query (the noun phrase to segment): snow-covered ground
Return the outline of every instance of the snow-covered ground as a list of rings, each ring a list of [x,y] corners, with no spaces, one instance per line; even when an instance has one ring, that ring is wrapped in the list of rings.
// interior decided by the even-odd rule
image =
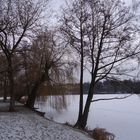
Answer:
[[[101,101],[93,103],[92,104],[90,110],[87,126],[89,127],[87,128],[93,129],[96,127],[104,128],[108,131],[116,135],[115,140],[140,140],[140,132],[139,134],[140,126],[140,96],[136,95],[133,95],[128,98],[121,100]],[[65,122],[69,122],[72,124],[76,123],[78,108],[78,99],[79,99],[78,95],[73,95],[75,96],[66,96],[67,104],[67,109],[65,109],[57,111],[49,105],[49,100],[52,100],[52,97],[48,98],[48,101],[44,104],[38,107],[43,111],[46,112],[46,117],[48,117],[58,122],[64,123]],[[94,99],[95,98],[99,98],[118,97],[121,97],[126,95],[122,95],[118,94],[120,95],[95,95]],[[86,95],[85,94],[84,99],[86,99]]]
[[[36,113],[25,108],[20,104],[18,104],[16,108],[17,112],[11,113],[4,110],[8,110],[8,104],[1,102],[0,103],[0,140],[93,140],[85,133],[78,131],[80,130],[74,129],[65,125],[53,122],[38,115]]]

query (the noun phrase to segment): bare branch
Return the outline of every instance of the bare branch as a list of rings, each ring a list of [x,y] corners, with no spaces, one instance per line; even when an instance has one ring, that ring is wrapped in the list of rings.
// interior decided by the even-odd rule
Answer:
[[[138,52],[130,54],[125,57],[119,59],[115,61],[109,63],[103,66],[98,68],[98,70],[100,70],[111,65],[115,63],[117,63],[123,60],[127,59],[140,53],[140,51],[138,51]]]
[[[108,100],[118,100],[127,98],[133,95],[134,94],[130,94],[130,95],[122,97],[117,97],[109,98],[105,98],[95,99],[90,102],[93,102],[101,101]]]

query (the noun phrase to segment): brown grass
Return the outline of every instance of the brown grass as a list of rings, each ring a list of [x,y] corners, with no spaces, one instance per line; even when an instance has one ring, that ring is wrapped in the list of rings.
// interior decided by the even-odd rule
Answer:
[[[108,132],[103,128],[95,128],[92,132],[92,137],[96,140],[114,140],[115,136],[115,135],[109,132]]]

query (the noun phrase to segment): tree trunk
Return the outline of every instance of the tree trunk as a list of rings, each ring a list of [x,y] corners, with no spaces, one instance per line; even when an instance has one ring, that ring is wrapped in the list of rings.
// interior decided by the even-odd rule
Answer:
[[[7,75],[5,71],[4,84],[4,88],[3,101],[5,102],[7,99],[7,83],[8,85],[7,80]]]
[[[80,121],[81,122],[83,110],[83,57],[81,57],[81,69],[80,82],[80,94],[79,107],[78,119],[75,125],[75,127],[79,126]]]
[[[26,106],[30,108],[34,108],[35,101],[37,94],[38,88],[39,90],[40,83],[38,80],[34,85],[32,89],[30,94],[28,96],[27,103],[26,101]]]
[[[11,56],[9,56],[8,61],[8,72],[9,86],[10,98],[10,102],[9,111],[14,111],[15,109],[14,110],[15,105],[15,101],[14,88],[14,82],[13,71],[12,64],[12,60]]]
[[[92,84],[91,83],[90,88],[86,102],[84,110],[81,121],[80,126],[80,128],[84,129],[85,128],[87,124],[87,120],[88,118],[89,112],[91,101],[93,97],[93,93],[94,85]]]
[[[26,101],[26,106],[30,108],[34,108],[35,100],[36,100],[37,92],[40,86],[45,80],[47,74],[45,73],[43,74],[42,74],[41,78],[37,81],[36,82],[33,87],[30,94],[28,96],[27,103]]]
[[[93,80],[94,82],[93,78],[90,84],[90,87],[88,93],[88,95],[84,109],[84,113],[83,111],[81,119],[77,125],[78,128],[83,129],[86,127],[87,123],[88,116],[90,107],[91,101],[93,97],[94,85],[94,84]]]
[[[81,56],[81,62],[80,60],[81,65],[80,70],[81,74],[80,72],[80,95],[79,106],[79,110],[77,122],[76,121],[75,127],[79,126],[80,121],[81,122],[83,110],[83,71],[84,59],[84,55],[83,46],[84,48],[83,41],[83,32],[82,21],[80,24],[80,37],[81,51],[80,56],[81,54],[80,58]],[[82,11],[81,13],[81,18],[82,16]]]

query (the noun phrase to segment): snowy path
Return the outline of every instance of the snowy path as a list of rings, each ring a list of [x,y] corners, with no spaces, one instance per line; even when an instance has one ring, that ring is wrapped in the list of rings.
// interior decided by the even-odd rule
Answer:
[[[5,103],[0,102],[0,140],[93,140],[92,138],[76,129],[71,128],[67,126],[50,121],[25,108],[20,105],[16,108],[18,111],[13,113],[7,112],[2,112],[3,107],[5,107],[4,109],[6,109]]]

